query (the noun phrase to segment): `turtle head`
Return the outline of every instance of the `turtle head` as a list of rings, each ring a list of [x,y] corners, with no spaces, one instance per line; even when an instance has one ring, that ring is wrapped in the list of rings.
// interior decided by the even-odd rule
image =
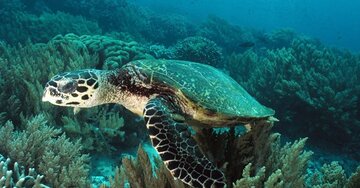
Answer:
[[[55,105],[71,107],[75,107],[75,109],[93,107],[102,103],[97,99],[100,84],[100,77],[102,71],[93,69],[88,69],[84,70],[70,72],[66,72],[61,74],[56,75],[48,81],[45,87],[42,99],[43,102],[49,102]]]

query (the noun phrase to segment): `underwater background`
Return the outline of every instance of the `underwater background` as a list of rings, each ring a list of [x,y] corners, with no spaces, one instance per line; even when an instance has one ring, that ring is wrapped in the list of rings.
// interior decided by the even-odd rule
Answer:
[[[360,3],[356,1],[343,2],[332,0],[305,1],[291,0],[284,1],[248,0],[184,0],[180,1],[140,0],[86,0],[0,0],[0,186],[24,186],[46,187],[188,187],[181,182],[173,179],[149,143],[147,132],[142,119],[118,105],[105,105],[81,111],[74,116],[73,109],[54,106],[40,102],[44,85],[51,77],[61,72],[86,68],[115,69],[133,60],[144,59],[177,59],[193,61],[214,66],[232,77],[261,103],[274,109],[279,120],[272,126],[257,126],[247,133],[241,126],[229,129],[211,129],[197,130],[194,136],[201,148],[214,163],[223,168],[230,187],[360,187],[360,69]]]

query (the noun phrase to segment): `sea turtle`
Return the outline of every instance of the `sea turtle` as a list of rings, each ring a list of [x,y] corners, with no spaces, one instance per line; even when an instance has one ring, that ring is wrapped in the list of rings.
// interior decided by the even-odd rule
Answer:
[[[225,178],[223,173],[203,155],[192,136],[188,126],[215,127],[231,126],[241,123],[249,123],[261,120],[270,120],[274,114],[273,110],[260,104],[252,97],[234,80],[222,72],[208,65],[185,61],[173,60],[136,60],[128,63],[116,70],[101,70],[89,69],[64,73],[54,76],[45,86],[42,101],[47,101],[55,105],[79,108],[86,108],[107,103],[116,103],[122,105],[134,113],[143,116],[149,133],[152,144],[159,154],[165,165],[174,177],[193,187],[225,187]]]

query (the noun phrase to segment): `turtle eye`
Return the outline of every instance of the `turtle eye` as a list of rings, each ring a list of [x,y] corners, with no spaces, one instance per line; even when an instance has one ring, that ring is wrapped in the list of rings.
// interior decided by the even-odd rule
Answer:
[[[56,89],[52,88],[50,88],[49,91],[51,96],[53,96],[57,95]]]
[[[63,85],[59,87],[59,91],[65,93],[71,93],[75,91],[77,87],[77,82],[73,80],[71,81],[70,81]]]

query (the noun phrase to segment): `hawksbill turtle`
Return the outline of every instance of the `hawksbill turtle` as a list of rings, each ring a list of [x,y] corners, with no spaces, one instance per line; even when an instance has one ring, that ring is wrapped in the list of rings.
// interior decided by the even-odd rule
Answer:
[[[56,75],[48,81],[45,87],[42,100],[60,106],[74,107],[75,111],[80,108],[87,108],[107,103],[119,103],[132,112],[144,117],[147,129],[153,146],[159,154],[165,165],[174,177],[193,187],[224,187],[226,183],[224,173],[206,158],[191,135],[188,126],[217,127],[231,126],[241,123],[250,123],[262,120],[271,120],[274,114],[273,110],[262,105],[246,92],[236,81],[217,69],[208,65],[185,61],[173,60],[136,60],[128,63],[116,70],[101,70],[89,69],[63,73]]]

